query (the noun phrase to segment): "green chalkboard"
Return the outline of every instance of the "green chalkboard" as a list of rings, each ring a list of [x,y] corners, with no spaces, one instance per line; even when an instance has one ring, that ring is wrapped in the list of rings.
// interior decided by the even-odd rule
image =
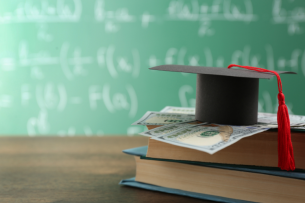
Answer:
[[[147,70],[150,67],[163,64],[177,64],[225,67],[231,63],[256,66],[273,70],[296,71],[298,75],[281,75],[287,104],[291,113],[301,115],[305,113],[305,0],[275,0],[271,1],[247,0],[123,0],[0,0],[0,135],[50,135],[69,136],[78,135],[131,134],[143,131],[145,127],[129,125],[149,110],[158,111],[167,105],[190,107],[195,105],[196,75]],[[277,87],[275,78],[270,80],[262,80],[260,84],[259,103],[259,110],[263,112],[275,112],[277,107]]]

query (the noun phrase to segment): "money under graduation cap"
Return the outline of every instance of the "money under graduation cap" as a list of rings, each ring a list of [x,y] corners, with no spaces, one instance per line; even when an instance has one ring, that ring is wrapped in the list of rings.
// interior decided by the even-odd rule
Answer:
[[[283,170],[291,171],[295,169],[295,165],[290,132],[290,124],[288,111],[284,99],[284,95],[282,91],[282,84],[279,74],[296,74],[295,72],[281,71],[275,71],[253,67],[232,64],[225,68],[177,65],[163,65],[150,68],[152,70],[156,70],[176,72],[194,73],[197,74],[196,95],[196,103],[195,118],[200,121],[220,124],[235,125],[252,125],[257,123],[258,103],[259,79],[269,79],[276,75],[277,79],[279,92],[278,96],[279,104],[277,117],[278,123],[278,166]],[[235,66],[245,69],[230,69]]]

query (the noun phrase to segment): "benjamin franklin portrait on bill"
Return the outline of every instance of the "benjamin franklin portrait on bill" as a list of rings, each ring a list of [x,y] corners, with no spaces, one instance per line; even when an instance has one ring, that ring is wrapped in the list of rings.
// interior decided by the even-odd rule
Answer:
[[[221,126],[213,124],[206,125],[206,127],[210,127],[211,128],[204,129],[193,133],[178,137],[177,138],[178,141],[188,144],[200,146],[210,146],[218,143],[224,141],[228,141],[230,137],[233,132],[233,128],[230,126]]]

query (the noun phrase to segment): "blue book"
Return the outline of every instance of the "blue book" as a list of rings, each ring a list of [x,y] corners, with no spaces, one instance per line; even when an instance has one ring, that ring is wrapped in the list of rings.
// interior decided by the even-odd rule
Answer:
[[[146,158],[147,146],[135,148],[122,151],[127,154],[139,157],[139,159],[146,161],[146,165],[150,161],[157,161],[153,163],[157,163],[168,162],[166,163],[172,162],[175,164],[191,165],[198,168],[199,167],[206,168],[211,171],[211,169],[219,170],[227,170],[235,173],[239,171],[245,175],[249,174],[251,177],[255,174],[263,174],[258,177],[264,177],[268,178],[275,179],[274,177],[280,177],[279,180],[280,182],[284,180],[284,185],[278,186],[280,191],[281,187],[287,188],[288,196],[291,195],[291,202],[305,202],[305,195],[298,196],[298,189],[305,191],[305,170],[297,170],[292,172],[282,171],[276,168],[258,167],[253,167],[237,165],[220,164],[214,163],[208,163],[187,161],[171,160],[148,158],[147,156]],[[207,200],[212,200],[218,202],[259,202],[264,201],[264,197],[255,199],[251,199],[251,197],[245,197],[244,200],[238,200],[242,198],[234,198],[234,195],[229,198],[211,194],[207,194],[189,191],[167,187],[163,185],[153,184],[136,181],[135,178],[127,179],[120,182],[121,185],[125,185],[135,187],[156,191],[179,195],[187,196]],[[285,198],[289,198],[282,194],[286,197],[282,197],[279,199],[285,202]],[[297,188],[290,191],[288,191],[292,188],[296,187],[297,184]],[[276,194],[274,194],[275,201],[278,197],[276,199]],[[287,182],[287,186],[285,186],[285,181]],[[249,182],[250,188],[252,183]],[[273,198],[273,196],[267,198]],[[241,195],[237,195],[238,197]],[[138,178],[138,171],[137,176]]]

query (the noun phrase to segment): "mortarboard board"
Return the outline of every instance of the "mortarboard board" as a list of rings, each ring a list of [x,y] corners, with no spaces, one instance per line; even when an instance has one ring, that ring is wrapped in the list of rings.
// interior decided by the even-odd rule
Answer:
[[[198,121],[209,122],[221,124],[238,125],[252,125],[257,123],[258,101],[259,79],[269,79],[276,75],[278,81],[279,95],[278,94],[279,102],[278,122],[279,130],[279,150],[279,168],[286,170],[294,170],[294,162],[292,145],[290,135],[290,122],[287,108],[284,101],[284,96],[282,92],[282,85],[279,75],[284,73],[295,74],[294,72],[282,71],[272,71],[260,68],[236,65],[233,64],[225,68],[177,65],[163,65],[150,68],[152,70],[156,70],[176,72],[194,73],[197,74],[196,95],[196,107],[195,116]],[[234,66],[237,66],[248,70],[238,69],[229,69]],[[289,141],[287,138],[289,135]]]

